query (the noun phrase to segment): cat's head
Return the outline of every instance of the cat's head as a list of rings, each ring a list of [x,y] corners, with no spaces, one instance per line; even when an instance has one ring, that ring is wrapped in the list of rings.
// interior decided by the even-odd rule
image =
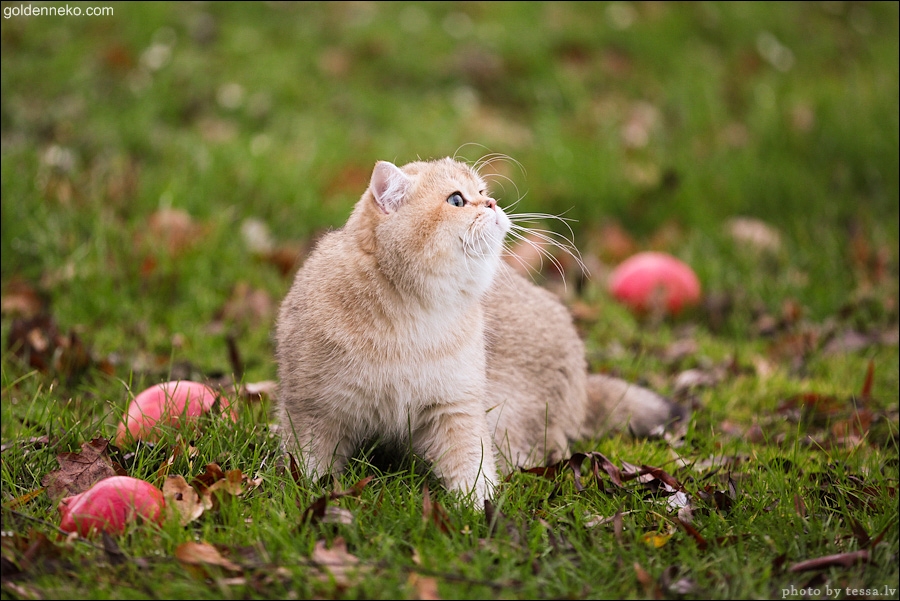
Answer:
[[[389,162],[380,161],[375,165],[367,191],[360,200],[355,213],[359,215],[356,226],[365,229],[363,239],[382,267],[394,278],[403,279],[412,285],[450,287],[477,294],[487,290],[499,264],[505,237],[510,228],[510,220],[489,194],[485,181],[468,165],[448,158],[438,160],[413,162],[399,167]]]

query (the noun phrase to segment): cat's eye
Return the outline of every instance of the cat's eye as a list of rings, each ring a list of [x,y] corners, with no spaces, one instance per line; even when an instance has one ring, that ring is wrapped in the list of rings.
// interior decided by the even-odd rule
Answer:
[[[459,192],[455,192],[447,198],[447,202],[452,205],[456,207],[463,207],[466,203],[466,201]]]

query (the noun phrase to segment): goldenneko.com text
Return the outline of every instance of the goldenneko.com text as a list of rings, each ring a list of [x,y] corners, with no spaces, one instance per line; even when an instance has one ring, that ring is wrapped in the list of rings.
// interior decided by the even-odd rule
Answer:
[[[67,4],[63,6],[41,6],[25,5],[24,4],[17,6],[7,6],[3,7],[3,18],[8,19],[15,17],[23,17],[60,16],[64,17],[97,16],[113,16],[114,10],[112,6],[100,7],[87,7],[83,9],[77,6],[70,6]]]

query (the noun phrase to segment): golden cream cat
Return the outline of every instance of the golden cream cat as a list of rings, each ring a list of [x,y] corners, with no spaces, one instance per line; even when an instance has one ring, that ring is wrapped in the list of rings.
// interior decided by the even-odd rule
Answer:
[[[501,259],[511,220],[497,204],[477,170],[457,160],[446,158],[397,166],[382,160],[375,165],[369,185],[343,228],[324,235],[307,258],[280,308],[276,331],[279,386],[278,417],[288,450],[295,452],[306,475],[313,479],[342,469],[362,443],[375,439],[398,442],[425,458],[448,489],[464,493],[479,507],[490,497],[502,474],[566,457],[571,442],[622,426],[641,436],[681,415],[677,407],[653,392],[618,379],[588,373],[583,346],[566,307],[553,294],[518,275]]]

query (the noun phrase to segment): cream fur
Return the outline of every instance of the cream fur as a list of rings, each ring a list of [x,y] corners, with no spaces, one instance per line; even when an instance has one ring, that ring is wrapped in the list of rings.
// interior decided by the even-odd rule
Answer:
[[[363,441],[379,438],[407,443],[426,459],[449,489],[467,493],[477,506],[490,497],[501,473],[566,456],[570,441],[631,423],[643,435],[679,415],[671,403],[651,392],[615,379],[588,375],[583,346],[566,308],[549,292],[522,278],[501,261],[504,239],[512,223],[487,192],[486,184],[474,169],[452,159],[396,165],[378,161],[368,187],[343,228],[325,235],[303,265],[280,309],[276,337],[280,385],[278,415],[288,448],[297,452],[305,473],[312,479],[341,469]],[[457,191],[468,203],[460,208],[446,202]]]

